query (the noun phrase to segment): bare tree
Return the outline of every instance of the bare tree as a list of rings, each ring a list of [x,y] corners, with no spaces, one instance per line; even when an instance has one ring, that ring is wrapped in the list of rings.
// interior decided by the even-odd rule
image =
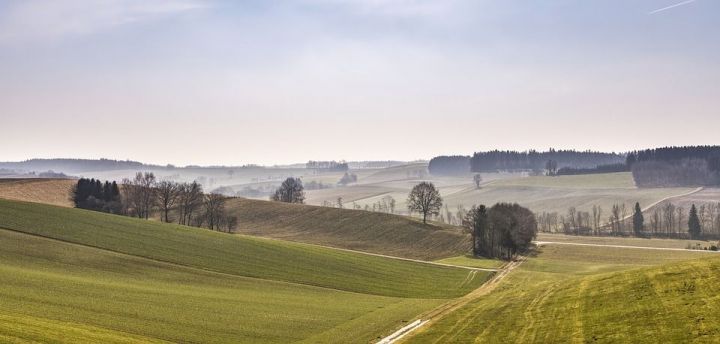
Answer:
[[[337,207],[341,209],[343,209],[343,200],[341,196],[340,196],[338,197],[337,198]]]
[[[431,182],[422,182],[413,187],[413,188],[409,194],[407,202],[409,211],[412,213],[414,211],[421,213],[423,216],[423,223],[426,223],[428,215],[438,215],[442,205],[442,199],[440,196],[439,192]]]
[[[677,213],[677,222],[678,224],[677,229],[677,233],[679,237],[680,233],[683,229],[683,224],[685,212],[685,209],[682,207],[678,206],[676,209]]]
[[[169,212],[174,206],[178,198],[178,190],[179,188],[177,182],[169,181],[165,180],[158,183],[157,186],[157,202],[159,206],[162,213],[161,220],[165,222],[170,222],[169,217]]]
[[[137,172],[133,180],[125,178],[122,183],[126,185],[123,189],[125,194],[123,198],[125,199],[126,203],[125,207],[128,212],[140,218],[148,219],[152,210],[156,203],[156,191],[155,187],[156,181],[155,175],[151,172]]]
[[[222,220],[225,216],[225,207],[226,197],[220,194],[215,193],[211,193],[204,196],[203,208],[204,208],[204,215],[209,229],[214,230],[219,230]]]
[[[480,174],[479,173],[475,173],[473,177],[474,184],[475,182],[476,189],[480,189],[480,185],[482,181],[482,178]]]
[[[180,184],[178,188],[178,200],[177,200],[179,215],[178,223],[180,224],[191,225],[193,217],[196,215],[197,209],[199,209],[203,202],[203,191],[201,185],[194,181],[195,182]]]
[[[271,197],[271,200],[289,203],[303,203],[305,198],[304,189],[302,182],[299,178],[290,177],[286,179]]]

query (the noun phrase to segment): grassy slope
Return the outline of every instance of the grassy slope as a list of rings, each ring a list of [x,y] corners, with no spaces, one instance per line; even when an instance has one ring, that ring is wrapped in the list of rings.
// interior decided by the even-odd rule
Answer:
[[[471,255],[464,255],[437,260],[436,262],[446,264],[459,266],[463,266],[477,268],[500,268],[505,262],[501,260],[485,258],[475,257]]]
[[[482,282],[483,278],[478,278],[467,284],[462,284],[468,274],[468,270],[442,267],[379,257],[308,245],[242,236],[236,236],[195,228],[160,223],[76,209],[70,209],[38,204],[0,200],[0,227],[139,256],[235,275],[285,281],[378,295],[404,297],[431,298],[446,298],[460,296],[475,288]]]
[[[694,252],[655,251],[636,249],[614,249],[594,247],[558,246],[542,247],[539,257],[531,258],[508,276],[497,289],[486,297],[472,302],[419,332],[406,341],[421,343],[470,342],[609,342],[684,342],[694,340],[708,341],[720,334],[720,315],[716,311],[720,301],[717,295],[720,290],[720,258]],[[699,257],[704,259],[676,262]],[[660,267],[648,267],[664,263]]]
[[[282,343],[311,338],[345,338],[349,341],[364,342],[391,331],[405,320],[443,301],[384,297],[331,290],[308,286],[233,276],[184,267],[0,229],[0,341],[24,340],[42,342],[92,342],[119,343],[164,340],[178,342],[271,342]],[[360,330],[348,332],[347,323],[360,324]]]
[[[400,216],[362,211],[280,203],[254,200],[236,199],[229,202],[229,208],[238,218],[238,231],[242,233],[357,250],[409,258],[432,260],[460,255],[468,252],[470,243],[467,235],[455,229],[449,229],[430,224],[424,225],[420,222]]]

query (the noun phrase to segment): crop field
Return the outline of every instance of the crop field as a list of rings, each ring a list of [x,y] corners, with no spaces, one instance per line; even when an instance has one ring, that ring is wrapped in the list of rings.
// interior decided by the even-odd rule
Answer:
[[[70,199],[70,191],[75,181],[70,179],[0,179],[0,198],[49,204],[68,207],[72,206]]]
[[[720,267],[720,255],[688,251],[671,251],[563,245],[543,245],[537,255],[530,258],[509,274],[494,291],[427,325],[405,340],[410,343],[486,342],[496,343],[557,342],[667,342],[708,341],[720,334],[720,315],[715,311],[720,304],[720,276],[716,272]]]
[[[395,215],[373,212],[323,207],[244,199],[233,199],[228,202],[229,211],[238,218],[237,233],[281,239],[408,258],[430,260],[434,260],[466,254],[470,247],[469,235],[455,227],[443,226],[436,224],[423,224],[419,221]]]
[[[455,213],[458,207],[468,208],[476,204],[492,205],[498,202],[516,202],[536,212],[557,212],[564,215],[571,206],[580,211],[590,211],[594,205],[604,208],[603,222],[606,219],[613,204],[625,204],[629,207],[638,201],[644,208],[659,201],[692,192],[695,188],[635,188],[631,173],[616,173],[554,177],[542,176],[525,176],[521,174],[499,173],[483,173],[483,184],[480,189],[475,188],[470,175],[462,177],[447,177],[429,176],[422,178],[407,178],[381,180],[382,172],[378,172],[368,185],[360,181],[358,186],[312,191],[308,192],[308,203],[319,205],[326,201],[334,204],[338,197],[342,197],[346,207],[353,207],[353,202],[363,208],[367,205],[371,207],[388,196],[393,197],[396,201],[396,213],[407,215],[407,194],[413,186],[423,180],[432,181],[438,188],[449,211]],[[712,199],[716,194],[709,193],[706,198]]]
[[[64,342],[146,342],[172,341],[195,342],[283,342],[303,340],[310,342],[333,342],[340,338],[362,343],[387,334],[422,312],[475,289],[487,279],[490,273],[400,260],[309,245],[235,235],[99,213],[39,204],[0,200],[0,320],[0,338],[7,340],[47,341],[62,336]]]

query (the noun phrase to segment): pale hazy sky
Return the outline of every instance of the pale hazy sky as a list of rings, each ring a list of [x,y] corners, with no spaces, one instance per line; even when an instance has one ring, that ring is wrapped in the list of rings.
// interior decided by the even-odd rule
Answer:
[[[476,150],[571,148],[613,151],[681,144],[720,144],[720,0],[637,0],[556,0],[540,1],[518,0],[347,0],[248,1],[46,0],[0,1],[0,162],[38,157],[117,158],[156,163],[199,164],[285,163],[324,159],[371,160],[428,158],[440,154],[469,154]]]

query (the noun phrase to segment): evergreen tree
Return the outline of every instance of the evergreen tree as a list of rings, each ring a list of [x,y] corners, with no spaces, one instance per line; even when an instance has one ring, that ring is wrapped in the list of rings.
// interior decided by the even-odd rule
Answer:
[[[639,204],[639,202],[636,202],[635,208],[633,216],[633,228],[635,235],[639,235],[642,233],[644,225],[644,219],[641,208]]]
[[[688,221],[688,231],[692,239],[696,239],[700,237],[701,233],[701,226],[695,204],[692,204],[689,214]]]

